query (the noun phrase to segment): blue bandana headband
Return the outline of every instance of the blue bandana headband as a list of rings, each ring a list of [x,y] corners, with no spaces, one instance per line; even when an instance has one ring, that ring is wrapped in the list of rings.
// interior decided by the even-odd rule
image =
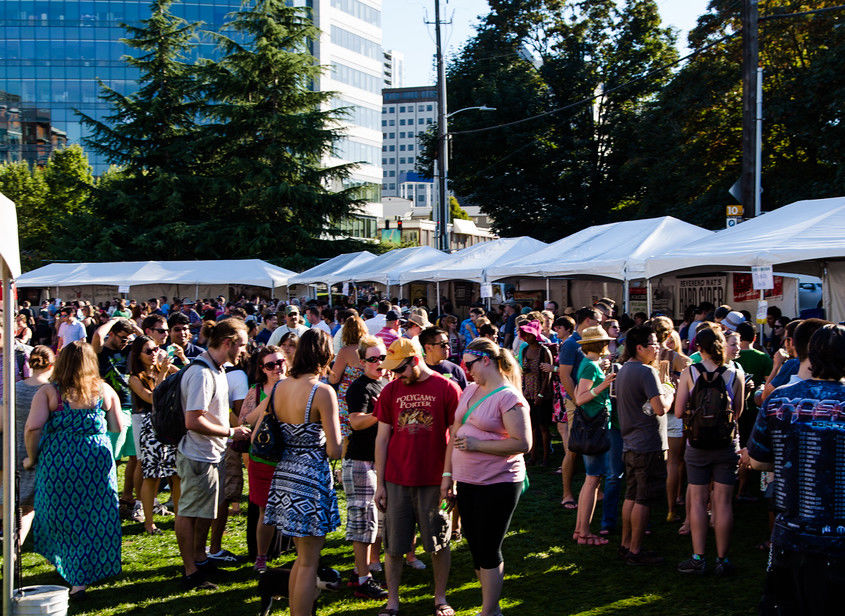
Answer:
[[[466,348],[463,352],[467,354],[470,354],[477,357],[484,357],[491,358],[491,356],[487,353],[486,352],[467,349]]]

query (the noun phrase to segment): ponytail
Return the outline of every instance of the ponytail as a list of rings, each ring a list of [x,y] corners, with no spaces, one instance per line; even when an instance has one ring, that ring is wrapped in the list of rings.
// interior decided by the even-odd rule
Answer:
[[[467,346],[467,350],[485,354],[489,358],[496,363],[498,370],[513,387],[520,391],[522,387],[521,380],[522,375],[521,370],[512,353],[507,349],[501,348],[491,340],[483,337],[479,337],[472,340]]]

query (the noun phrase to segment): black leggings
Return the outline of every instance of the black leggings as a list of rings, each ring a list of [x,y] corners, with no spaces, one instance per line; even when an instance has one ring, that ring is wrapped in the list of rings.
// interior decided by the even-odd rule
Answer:
[[[522,490],[522,482],[509,482],[486,485],[479,485],[457,482],[457,504],[462,522],[462,529],[472,555],[475,569],[496,569],[503,561],[501,547]]]

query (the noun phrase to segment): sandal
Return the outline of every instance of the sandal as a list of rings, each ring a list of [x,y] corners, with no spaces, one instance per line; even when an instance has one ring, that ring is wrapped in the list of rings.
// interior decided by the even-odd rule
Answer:
[[[147,535],[151,535],[155,536],[164,534],[163,533],[163,532],[160,528],[156,527],[152,529],[146,529],[145,527],[145,532]]]
[[[377,614],[377,616],[398,616],[399,612],[398,608],[388,608],[385,604],[385,606],[381,608]]]
[[[573,499],[566,499],[561,501],[561,505],[567,510],[576,510],[577,508],[577,502]]]
[[[578,545],[598,546],[602,546],[607,544],[610,542],[606,539],[595,535],[590,535],[586,536],[578,537]]]
[[[453,608],[447,603],[440,604],[436,604],[434,610],[434,616],[455,616],[455,612]]]
[[[689,523],[685,523],[681,525],[681,526],[678,530],[678,535],[685,536],[689,535],[690,533]]]

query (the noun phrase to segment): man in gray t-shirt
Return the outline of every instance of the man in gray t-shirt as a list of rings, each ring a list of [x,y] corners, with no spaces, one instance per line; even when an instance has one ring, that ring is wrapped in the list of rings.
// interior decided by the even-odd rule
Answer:
[[[656,358],[659,347],[651,326],[641,325],[629,329],[626,338],[626,354],[632,358],[621,367],[616,380],[617,407],[623,443],[623,455],[626,471],[626,492],[623,507],[622,549],[626,552],[626,562],[633,565],[659,564],[664,560],[654,554],[640,549],[650,513],[651,503],[661,498],[665,492],[666,470],[657,416],[665,414],[672,406],[673,394],[662,395],[657,371],[650,365]],[[651,405],[644,410],[646,403]]]
[[[220,486],[217,465],[223,457],[227,437],[238,440],[249,438],[249,429],[242,426],[230,427],[227,379],[223,365],[226,361],[235,362],[247,343],[247,330],[243,321],[233,318],[220,322],[212,328],[209,338],[209,349],[197,358],[209,366],[188,366],[181,382],[181,395],[187,432],[177,447],[176,470],[181,482],[181,492],[175,524],[175,530],[185,572],[182,582],[187,589],[216,589],[216,585],[207,580],[206,573],[211,564],[206,553],[207,536],[211,523],[217,514]]]

